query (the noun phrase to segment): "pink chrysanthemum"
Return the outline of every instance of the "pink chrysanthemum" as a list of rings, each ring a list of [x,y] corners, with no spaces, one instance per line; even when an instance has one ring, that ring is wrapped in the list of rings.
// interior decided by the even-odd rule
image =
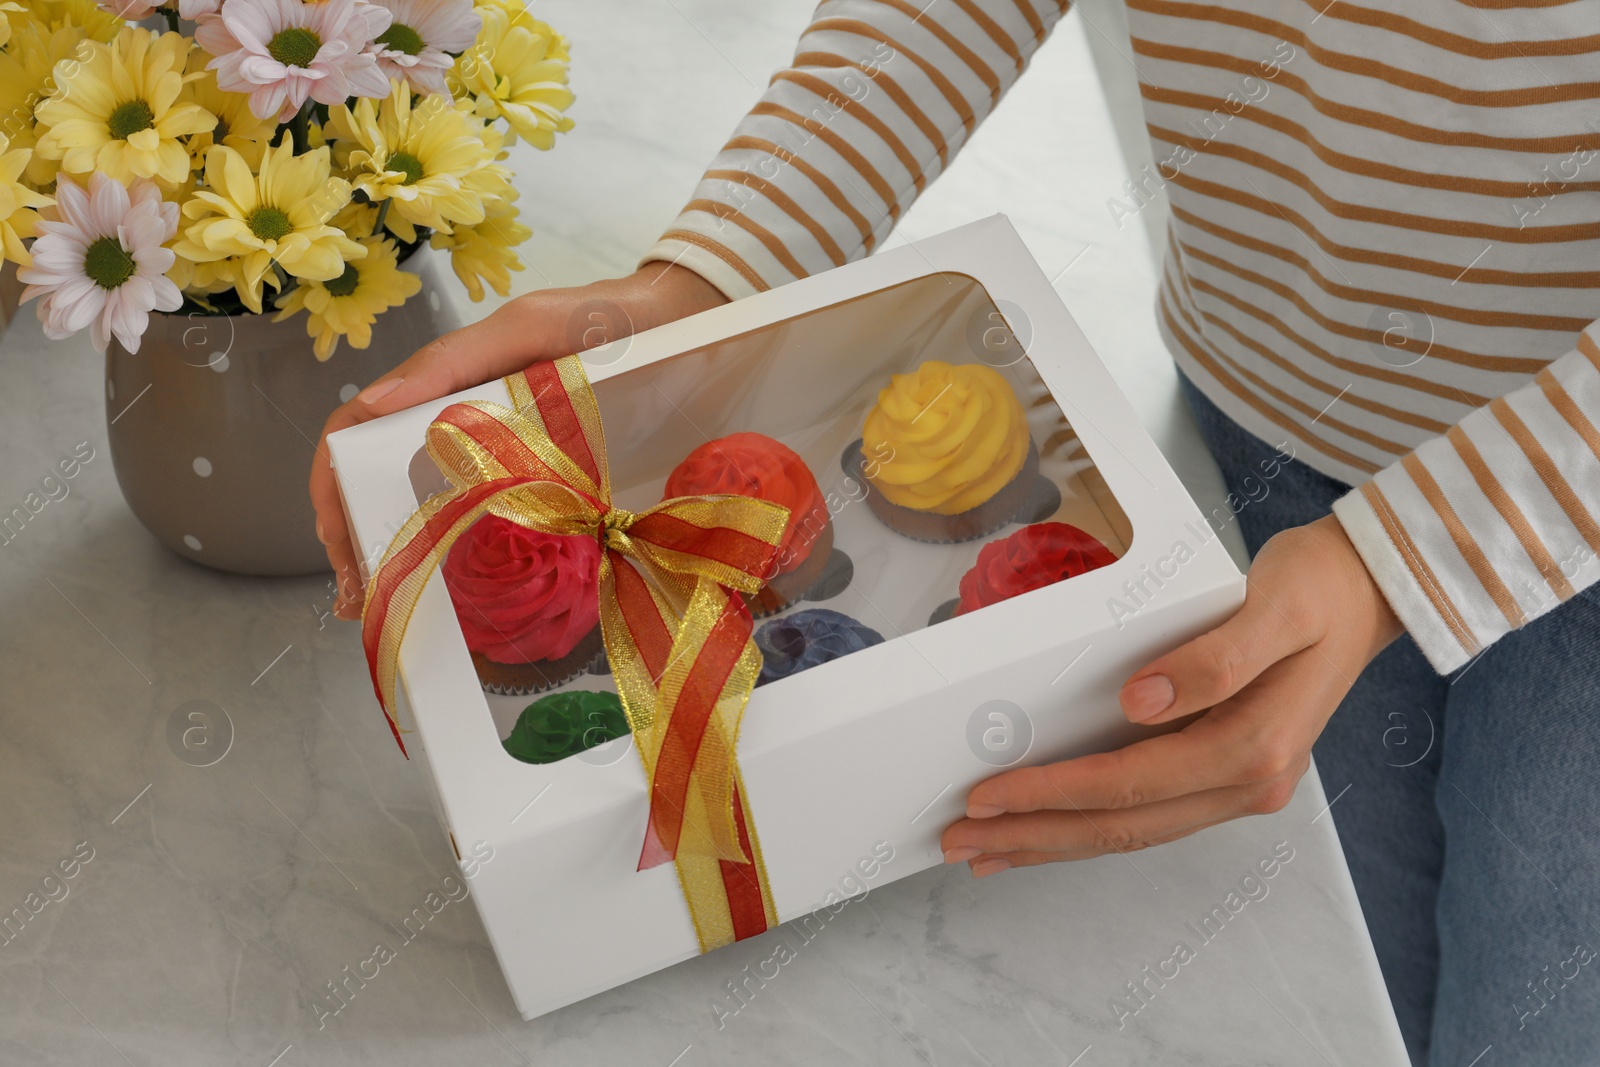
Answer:
[[[309,98],[328,105],[340,103],[351,97],[383,97],[389,93],[388,80],[368,46],[391,25],[389,10],[362,0],[322,0],[313,4],[296,0],[225,0],[218,13],[200,18],[194,39],[215,58],[209,63],[222,90],[248,93],[252,112],[259,118],[287,122]]]
[[[371,0],[390,11],[392,18],[390,26],[375,38],[372,50],[386,75],[398,81],[405,81],[420,94],[448,94],[445,75],[454,62],[454,56],[472,47],[482,26],[482,19],[473,8],[472,0]]]
[[[36,310],[48,338],[61,340],[88,326],[96,349],[104,353],[112,334],[129,353],[137,352],[151,310],[176,311],[183,301],[179,289],[165,275],[176,255],[163,245],[176,233],[179,210],[177,204],[164,201],[155,183],[138,179],[130,189],[96,171],[86,191],[64,175],[58,179],[55,210],[36,225],[40,234],[32,248],[33,266],[19,269],[18,277],[27,285],[21,300],[41,298]]]
[[[98,7],[122,19],[134,22],[139,22],[157,13],[160,1],[152,3],[145,0],[98,0]]]
[[[223,0],[178,0],[178,10],[181,18],[192,21],[197,21],[201,16],[217,13],[220,9]]]

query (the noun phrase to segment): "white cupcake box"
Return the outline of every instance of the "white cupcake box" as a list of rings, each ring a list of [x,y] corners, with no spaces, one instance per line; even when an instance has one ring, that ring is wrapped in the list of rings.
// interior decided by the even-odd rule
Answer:
[[[1122,719],[1115,693],[1133,669],[1226,618],[1243,601],[1244,580],[1008,222],[997,216],[585,352],[605,427],[617,505],[638,511],[656,501],[671,467],[706,439],[745,429],[776,436],[805,457],[829,502],[837,548],[850,557],[855,575],[848,589],[815,605],[841,611],[882,633],[884,643],[756,689],[744,718],[737,749],[779,917],[786,922],[941,862],[940,832],[962,814],[968,789],[1006,767],[1044,763],[1126,744],[1147,732]],[[480,688],[446,590],[437,575],[422,594],[400,655],[399,715],[417,771],[430,779],[441,823],[463,865],[474,866],[473,896],[520,1012],[529,1019],[698,954],[697,939],[672,865],[636,871],[648,811],[645,775],[627,737],[548,766],[517,762],[500,745],[528,698],[489,697]],[[892,532],[874,516],[840,463],[887,378],[931,359],[988,363],[1007,377],[1027,410],[1044,477],[1061,497],[1039,496],[1036,515],[1083,528],[1121,557],[1113,564],[931,626],[984,544],[1017,531],[1018,524],[966,545],[925,545]],[[510,399],[498,381],[331,435],[329,443],[355,540],[373,561],[434,483],[418,455],[428,423],[452,401]],[[369,743],[393,746],[375,705]],[[612,689],[609,678],[586,676],[567,688]]]

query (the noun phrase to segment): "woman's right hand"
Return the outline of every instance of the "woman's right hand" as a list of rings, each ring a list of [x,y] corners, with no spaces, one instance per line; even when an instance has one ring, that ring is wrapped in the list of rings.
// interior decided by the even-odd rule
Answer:
[[[519,297],[478,322],[436,339],[334,411],[327,421],[317,447],[310,476],[310,494],[317,514],[317,535],[324,544],[337,581],[338,594],[333,613],[342,619],[358,619],[361,610],[365,564],[353,548],[326,444],[329,433],[514,373],[536,361],[558,358],[725,303],[727,298],[699,275],[681,266],[653,262],[626,277],[571,288],[536,291]]]

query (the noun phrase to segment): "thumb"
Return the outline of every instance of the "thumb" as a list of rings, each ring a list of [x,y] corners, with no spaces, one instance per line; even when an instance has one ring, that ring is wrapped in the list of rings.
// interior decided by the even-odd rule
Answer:
[[[1312,642],[1277,609],[1255,580],[1251,581],[1243,607],[1223,624],[1159,658],[1135,673],[1125,684],[1118,697],[1128,720],[1149,724],[1162,723],[1212,707],[1237,693],[1273,664],[1309,646]]]

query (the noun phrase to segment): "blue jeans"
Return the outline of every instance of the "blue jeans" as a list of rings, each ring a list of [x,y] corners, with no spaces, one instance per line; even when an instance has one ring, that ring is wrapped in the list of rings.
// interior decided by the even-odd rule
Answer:
[[[1600,688],[1600,587],[1591,587],[1534,622],[1508,635],[1449,677],[1437,676],[1408,636],[1381,652],[1359,677],[1314,747],[1315,759],[1405,1042],[1415,1067],[1502,1067],[1513,1064],[1559,1067],[1600,1065]],[[1284,464],[1262,497],[1260,473],[1276,450],[1237,425],[1180,375],[1181,389],[1231,492],[1245,502],[1236,520],[1252,555],[1277,531],[1323,517],[1348,487],[1295,460]]]

